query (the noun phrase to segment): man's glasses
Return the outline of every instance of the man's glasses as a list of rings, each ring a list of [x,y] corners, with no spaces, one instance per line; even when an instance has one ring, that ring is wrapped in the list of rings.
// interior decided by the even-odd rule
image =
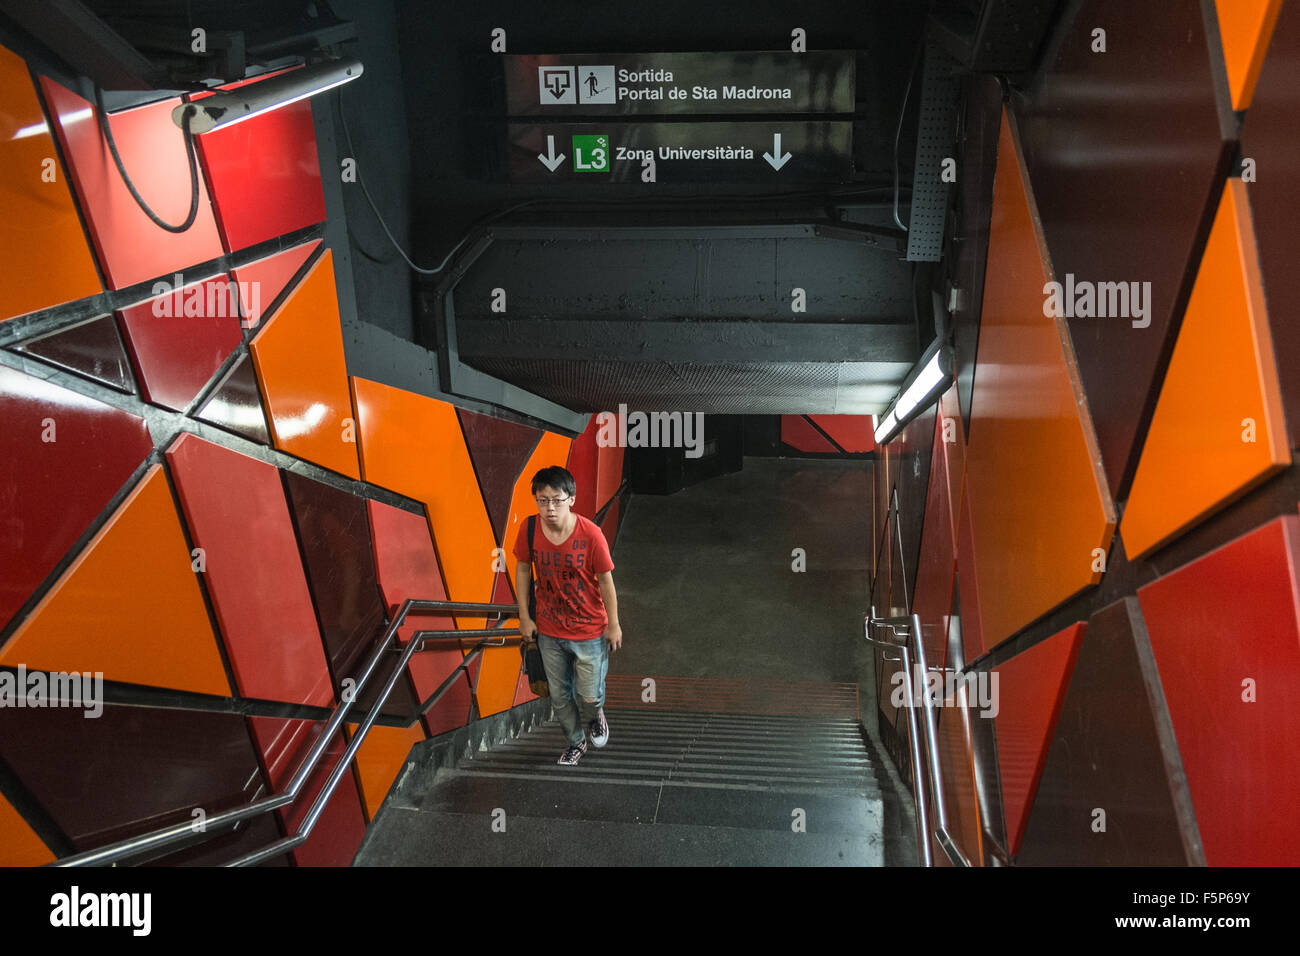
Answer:
[[[551,506],[559,507],[569,501],[569,497],[554,498],[538,497],[535,499],[540,509],[545,509]]]

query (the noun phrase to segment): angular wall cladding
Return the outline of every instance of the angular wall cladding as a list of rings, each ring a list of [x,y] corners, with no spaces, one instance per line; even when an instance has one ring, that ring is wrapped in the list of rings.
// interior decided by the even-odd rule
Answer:
[[[60,672],[102,672],[103,679],[225,697],[231,693],[218,643],[213,632],[187,540],[162,466],[153,465],[39,602],[0,653],[0,665]]]
[[[135,201],[117,169],[97,121],[97,106],[44,76],[40,83],[54,123],[98,258],[111,289],[120,289],[171,274],[220,257],[223,253],[204,176],[197,166],[199,196],[195,221],[184,233],[171,233],[156,225]],[[181,103],[179,97],[112,113],[106,120],[128,175],[146,203],[165,222],[177,226],[185,220],[191,204],[192,183],[184,136],[171,118],[172,109]]]
[[[1138,594],[1192,800],[1207,865],[1288,865],[1300,857],[1300,830],[1284,823],[1291,819],[1295,794],[1300,791],[1300,769],[1289,748],[1300,732],[1300,582],[1300,516],[1282,516],[1139,589]]]
[[[1077,623],[1005,661],[992,672],[1000,678],[995,691],[999,705],[996,716],[998,762],[1007,825],[1008,851],[1013,856],[1019,852],[1030,810],[1037,794],[1049,747],[1063,702],[1086,624]]]
[[[0,46],[0,207],[6,211],[0,222],[0,259],[4,264],[4,282],[0,284],[0,321],[99,293],[102,287],[74,204],[66,171],[57,162],[53,138],[23,59]]]
[[[272,436],[276,448],[352,478],[359,478],[356,426],[352,410],[331,252],[327,250],[308,271],[276,312],[263,324],[249,344],[269,414]]]
[[[1017,861],[1021,865],[1152,865],[1181,866],[1197,862],[1187,849],[1198,845],[1180,759],[1137,598],[1128,597],[1093,614],[1084,635],[1052,739]]]
[[[1102,577],[1097,556],[1107,554],[1116,521],[1064,320],[1046,314],[1044,291],[1051,277],[1036,228],[1030,184],[1023,171],[1014,119],[1004,114],[998,158],[980,334],[980,360],[975,369],[971,423],[965,458],[967,496],[962,521],[969,520],[979,561],[975,562],[982,641],[990,649]]]
[[[1294,320],[1295,303],[1300,300],[1300,269],[1295,268],[1300,255],[1300,238],[1294,226],[1300,214],[1300,152],[1295,147],[1295,118],[1300,112],[1300,4],[1283,2],[1242,128],[1241,155],[1253,160],[1258,170],[1271,170],[1267,176],[1260,174],[1247,187],[1258,246],[1261,273],[1282,389],[1290,448],[1300,448],[1300,360],[1300,324]]]
[[[1231,147],[1223,138],[1201,0],[1169,0],[1153,16],[1151,7],[1122,0],[1085,0],[1064,30],[1053,61],[1046,66],[1040,83],[1015,105],[1027,167],[1056,281],[1137,283],[1145,298],[1142,316],[1130,301],[1130,314],[1104,317],[1067,313],[1067,320],[1111,495],[1122,497],[1134,463],[1139,436],[1155,399],[1152,389],[1180,314],[1182,297],[1208,210],[1220,187]],[[1106,53],[1093,52],[1093,30],[1102,25],[1106,32]],[[980,413],[978,396],[971,411]]]
[[[6,709],[0,710],[0,755],[78,852],[102,846],[173,823],[189,822],[196,807],[211,816],[251,801],[265,785],[243,717],[233,713],[107,704],[97,719],[86,719],[80,708]]]
[[[120,490],[154,447],[145,420],[25,373],[0,366],[0,481],[6,509],[24,515],[20,522],[6,514],[6,533],[0,536],[0,628],[4,628],[71,547]]]
[[[34,670],[101,671],[113,687],[101,719],[87,721],[76,709],[0,709],[0,864],[33,865],[181,820],[245,804],[281,789],[312,745],[336,699],[335,677],[351,676],[382,631],[388,613],[407,598],[514,601],[508,576],[491,571],[491,552],[532,508],[525,470],[568,461],[569,439],[396,390],[365,389],[356,412],[343,347],[332,255],[315,235],[325,213],[311,103],[298,103],[196,141],[199,200],[196,223],[180,235],[161,230],[136,204],[108,154],[92,103],[0,48],[1,249],[7,266],[0,304],[6,362],[0,369],[0,665]],[[459,648],[440,647],[417,655],[383,713],[410,726],[375,726],[305,845],[267,865],[347,865],[413,743],[529,698],[516,648],[491,649],[468,663]],[[170,119],[174,99],[118,111],[106,117],[130,177],[162,219],[178,223],[188,213],[191,179],[184,137]],[[347,740],[339,735],[295,804],[210,841],[140,862],[167,866],[219,864],[269,844],[300,824]],[[623,450],[594,447],[582,478],[592,513],[615,497],[623,475]],[[403,506],[357,485],[366,438],[368,482],[412,499]],[[456,626],[449,617],[413,616],[401,637],[423,627]],[[387,676],[382,666],[357,703],[363,713]],[[425,716],[415,708],[446,682],[447,690]],[[59,306],[58,316],[27,317]]]
[[[227,251],[235,251],[324,220],[326,212],[310,101],[306,100],[288,104],[266,113],[197,137],[198,146],[212,189],[217,222]],[[268,77],[252,81],[233,83],[218,89],[225,90],[254,86]]]
[[[203,549],[206,581],[240,694],[246,697],[328,707],[334,698],[319,629],[279,471],[275,467],[185,433],[166,452],[195,546]]]
[[[1140,558],[1167,543],[1290,463],[1280,385],[1260,278],[1246,186],[1240,179],[1230,179],[1224,191],[1133,481],[1120,530],[1129,558]]]
[[[378,383],[353,377],[359,445],[363,477],[367,481],[425,503],[450,601],[489,602],[494,588],[493,556],[494,532],[455,408],[451,404]],[[483,620],[459,617],[456,624],[462,628],[482,628]]]

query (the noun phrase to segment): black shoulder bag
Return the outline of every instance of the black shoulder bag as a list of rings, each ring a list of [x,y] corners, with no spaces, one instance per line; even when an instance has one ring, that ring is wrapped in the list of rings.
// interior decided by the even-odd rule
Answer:
[[[549,697],[549,686],[538,644],[535,640],[530,643],[521,641],[520,648],[531,691],[539,697]],[[535,558],[533,542],[536,524],[536,516],[529,516],[527,523],[527,535],[529,543],[530,561],[529,589],[527,604],[530,617],[536,622],[536,605],[533,563]]]

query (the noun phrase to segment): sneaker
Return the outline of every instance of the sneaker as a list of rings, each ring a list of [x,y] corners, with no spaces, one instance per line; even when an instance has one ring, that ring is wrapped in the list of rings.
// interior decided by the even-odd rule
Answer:
[[[591,737],[591,742],[595,747],[600,748],[605,746],[609,737],[609,727],[602,709],[598,713],[596,718],[590,724],[588,730]]]
[[[574,746],[569,746],[557,762],[560,765],[576,765],[586,752],[587,748],[586,742],[584,740],[581,744]]]

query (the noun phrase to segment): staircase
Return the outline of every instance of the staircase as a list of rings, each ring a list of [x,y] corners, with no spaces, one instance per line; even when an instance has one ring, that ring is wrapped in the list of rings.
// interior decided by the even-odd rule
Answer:
[[[575,768],[555,765],[564,745],[557,721],[550,720],[511,739],[396,788],[372,825],[356,865],[879,865],[885,862],[886,833],[906,834],[905,823],[886,828],[885,804],[895,805],[893,790],[873,748],[852,716],[714,712],[625,705],[626,695],[610,694],[605,708],[612,736],[604,749],[591,748]]]

